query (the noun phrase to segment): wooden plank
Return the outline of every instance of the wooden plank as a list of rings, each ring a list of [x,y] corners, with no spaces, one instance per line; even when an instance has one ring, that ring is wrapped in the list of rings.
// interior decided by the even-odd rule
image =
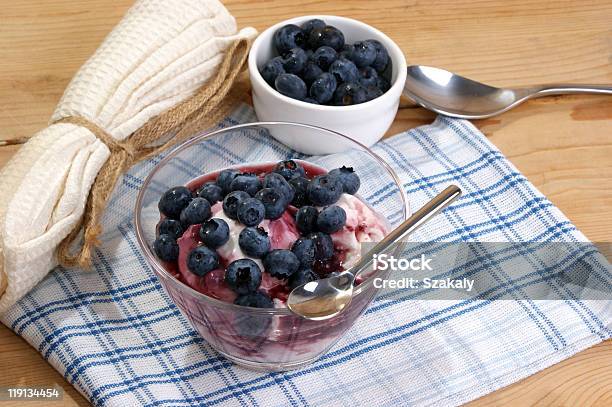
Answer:
[[[297,12],[296,3],[285,0],[228,0],[224,2],[236,17],[240,26],[252,25],[261,30],[282,19],[305,14],[335,14],[359,19],[384,31],[404,49],[409,62],[438,66],[499,86],[531,85],[546,82],[570,82],[612,83],[612,1],[591,1],[472,0],[459,2],[449,0],[424,2],[392,0],[386,1],[301,1]],[[609,97],[565,96],[532,101],[499,117],[474,122],[497,147],[591,239],[612,242],[612,101]],[[131,4],[133,0],[0,0],[0,56],[0,139],[28,136],[43,128],[67,84],[80,65],[89,57]],[[520,382],[475,401],[472,405],[570,405],[603,406],[612,405],[612,341],[607,341]],[[0,324],[0,385],[59,385],[66,390],[64,400],[50,405],[87,405],[86,401],[24,341]],[[393,134],[431,121],[435,115],[422,109],[406,105],[387,134]],[[0,148],[0,166],[15,152],[15,147]],[[3,401],[2,406],[19,405]]]

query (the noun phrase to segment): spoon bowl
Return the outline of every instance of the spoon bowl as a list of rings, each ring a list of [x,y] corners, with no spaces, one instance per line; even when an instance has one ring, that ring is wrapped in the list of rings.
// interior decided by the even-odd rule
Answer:
[[[345,271],[322,280],[310,282],[292,291],[293,299],[288,301],[287,305],[293,312],[311,320],[326,320],[336,315],[344,310],[350,303],[352,299],[355,276],[352,272]]]
[[[512,89],[508,88],[498,88],[484,84],[439,68],[417,65],[407,67],[407,77],[403,93],[420,105],[435,112],[449,116],[467,119],[480,119],[494,116],[504,112],[520,104],[529,99],[548,95],[569,94],[612,94],[612,87],[603,85],[584,85],[562,84],[544,85]]]

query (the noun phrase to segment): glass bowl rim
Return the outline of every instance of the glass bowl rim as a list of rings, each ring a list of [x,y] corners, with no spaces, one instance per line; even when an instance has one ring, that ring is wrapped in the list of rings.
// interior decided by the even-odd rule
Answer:
[[[157,275],[179,290],[217,307],[240,312],[247,312],[259,315],[288,315],[299,316],[286,308],[258,308],[241,306],[210,297],[194,289],[177,279],[168,272],[154,254],[145,240],[141,220],[141,211],[144,193],[155,175],[162,168],[174,157],[182,151],[199,142],[223,133],[243,128],[281,125],[299,127],[330,133],[358,146],[369,155],[389,173],[399,190],[403,209],[403,220],[407,219],[409,212],[409,204],[406,193],[398,176],[387,162],[365,145],[341,133],[321,127],[301,123],[278,121],[264,121],[262,122],[249,122],[222,128],[212,131],[204,130],[173,147],[161,161],[157,163],[144,180],[137,196],[134,208],[135,227],[137,241],[148,263]],[[357,297],[365,288],[371,286],[377,274],[373,274],[356,287],[353,293],[353,298]]]

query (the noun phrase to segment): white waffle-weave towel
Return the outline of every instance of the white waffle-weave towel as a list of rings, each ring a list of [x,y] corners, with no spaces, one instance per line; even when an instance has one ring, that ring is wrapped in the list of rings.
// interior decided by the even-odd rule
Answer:
[[[72,80],[52,117],[52,122],[67,116],[81,116],[96,124],[117,140],[123,140],[151,118],[186,99],[214,74],[228,46],[239,38],[252,37],[257,33],[250,27],[237,32],[235,20],[218,0],[138,0]],[[110,154],[108,147],[86,129],[72,124],[53,124],[37,134],[17,152],[10,162],[0,170],[0,287],[7,287],[0,299],[0,314],[13,304],[45,276],[56,264],[54,253],[56,247],[78,222],[83,212],[90,188],[98,172]]]

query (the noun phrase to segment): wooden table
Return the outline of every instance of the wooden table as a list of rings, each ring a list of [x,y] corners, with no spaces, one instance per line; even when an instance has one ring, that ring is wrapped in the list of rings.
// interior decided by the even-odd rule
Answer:
[[[403,48],[409,62],[443,67],[495,85],[506,86],[568,81],[590,83],[612,83],[612,4],[611,0],[591,1],[546,0],[537,2],[500,0],[440,1],[339,1],[333,2],[272,0],[257,2],[245,0],[225,0],[240,26],[252,25],[261,30],[275,22],[299,14],[336,14],[355,18],[382,29]],[[612,242],[612,97],[565,96],[535,100],[501,116],[474,122],[541,191],[546,194],[592,241]],[[69,80],[131,4],[133,0],[0,0],[0,139],[29,136],[44,126]],[[518,405],[612,405],[612,341],[607,341],[513,385],[476,400],[473,405],[513,404]],[[87,405],[86,401],[24,341],[0,324],[0,385],[59,385],[67,391],[63,400],[52,405]],[[401,109],[389,135],[430,121],[435,115],[422,109],[407,106]],[[10,158],[16,147],[0,148],[0,166]],[[12,404],[0,401],[0,407]]]

